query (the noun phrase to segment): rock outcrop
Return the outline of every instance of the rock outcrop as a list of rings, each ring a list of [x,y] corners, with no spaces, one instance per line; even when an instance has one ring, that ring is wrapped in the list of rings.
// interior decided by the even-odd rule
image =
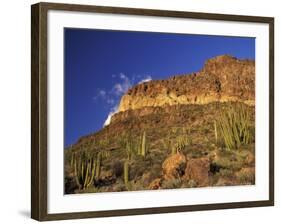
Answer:
[[[204,157],[202,158],[192,158],[187,160],[187,165],[185,171],[185,175],[184,177],[188,180],[194,180],[198,186],[206,186],[208,185],[210,166],[210,160],[208,157]]]
[[[186,166],[186,159],[184,155],[182,154],[177,153],[173,155],[172,155],[165,160],[162,165],[163,171],[163,175],[164,179],[174,179],[179,178],[184,175],[184,171]]]
[[[170,156],[164,161],[162,165],[163,171],[163,180],[168,180],[179,179],[179,178],[185,181],[194,181],[195,185],[201,187],[208,186],[209,182],[210,162],[210,157],[192,158],[186,157],[182,153],[177,153]],[[158,177],[157,181],[151,183],[150,189],[157,189],[161,187],[161,182]]]
[[[152,107],[182,104],[204,104],[217,101],[220,102],[236,101],[243,102],[249,105],[254,105],[255,101],[255,62],[248,60],[241,60],[227,55],[223,55],[208,60],[205,64],[202,70],[196,73],[174,76],[166,80],[155,80],[139,84],[131,88],[122,98],[119,107],[119,112],[138,109],[146,107]]]

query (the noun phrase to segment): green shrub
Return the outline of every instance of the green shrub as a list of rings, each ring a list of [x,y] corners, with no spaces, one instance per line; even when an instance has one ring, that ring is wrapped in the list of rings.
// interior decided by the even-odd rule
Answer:
[[[197,182],[195,180],[191,179],[192,180],[189,180],[183,183],[182,188],[194,188],[198,186]]]
[[[118,160],[114,161],[116,160],[112,161],[111,168],[113,172],[117,178],[121,176],[122,176],[123,170],[123,165],[121,161]]]
[[[181,188],[182,183],[181,179],[167,179],[169,180],[164,180],[162,183],[161,187],[164,189],[172,189]]]
[[[237,176],[237,177],[239,181],[239,183],[244,184],[254,184],[255,182],[255,173],[253,172],[239,172]]]
[[[234,173],[233,174],[233,170],[227,169],[220,169],[219,174],[221,177],[233,177]]]

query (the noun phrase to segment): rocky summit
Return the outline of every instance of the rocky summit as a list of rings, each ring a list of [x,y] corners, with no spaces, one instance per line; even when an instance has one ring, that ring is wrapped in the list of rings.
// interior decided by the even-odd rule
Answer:
[[[65,149],[65,193],[102,192],[180,188],[250,184],[254,184],[255,178],[255,155],[254,151],[255,115],[255,62],[251,60],[243,60],[227,55],[222,55],[207,60],[200,71],[189,74],[174,75],[165,80],[153,80],[136,85],[131,88],[122,96],[117,113],[112,116],[110,123],[99,131],[82,137],[73,145]]]
[[[213,102],[221,102],[236,101],[243,102],[249,105],[254,105],[255,99],[255,65],[254,61],[246,60],[241,60],[227,55],[223,55],[211,59],[206,62],[202,70],[196,73],[172,76],[172,77],[166,80],[155,80],[137,85],[131,88],[122,98],[119,107],[119,112],[138,109],[146,107],[151,107],[184,104],[205,104]]]

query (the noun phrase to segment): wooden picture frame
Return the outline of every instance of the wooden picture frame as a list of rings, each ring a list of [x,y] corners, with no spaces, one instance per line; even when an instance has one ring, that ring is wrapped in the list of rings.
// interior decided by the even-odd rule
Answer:
[[[175,11],[170,11],[130,8],[107,7],[99,6],[82,5],[47,3],[39,3],[31,6],[31,26],[32,30],[31,35],[32,44],[31,49],[31,76],[32,80],[31,87],[31,107],[32,127],[31,132],[32,136],[31,147],[31,178],[31,217],[39,221],[69,219],[74,219],[100,217],[148,214],[178,212],[197,211],[234,208],[242,208],[251,207],[270,206],[274,206],[274,18],[269,17],[247,16],[217,14]],[[171,18],[180,18],[197,19],[219,21],[256,23],[269,25],[269,109],[269,174],[268,186],[269,190],[268,200],[247,201],[228,203],[222,203],[191,205],[124,209],[96,211],[56,213],[48,213],[48,128],[48,101],[47,97],[48,89],[48,57],[47,53],[48,45],[48,35],[47,31],[48,23],[48,12],[51,10],[78,12],[114,14],[160,17]]]

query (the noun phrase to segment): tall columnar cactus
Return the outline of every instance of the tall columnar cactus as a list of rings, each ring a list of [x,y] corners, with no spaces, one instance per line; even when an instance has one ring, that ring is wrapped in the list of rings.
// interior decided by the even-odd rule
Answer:
[[[129,162],[127,159],[124,163],[124,182],[126,186],[128,186],[129,180]]]
[[[144,158],[146,156],[147,148],[146,134],[145,130],[143,133],[141,145],[141,154]]]
[[[176,154],[177,153],[177,149],[176,145],[172,145],[171,147],[171,151],[172,155]]]
[[[72,162],[73,164],[72,169],[73,167],[76,182],[80,189],[84,189],[94,185],[95,180],[99,178],[101,167],[102,153],[100,152],[96,155],[94,155],[88,152],[82,151],[84,152],[78,153],[73,153]]]
[[[77,156],[74,160],[74,170],[75,178],[76,182],[79,187],[79,188],[83,189],[87,188],[92,185],[94,180],[96,169],[96,161],[94,158],[86,159],[83,160],[80,155],[79,157]]]
[[[72,153],[71,156],[71,161],[70,165],[73,170],[74,166],[75,153]]]
[[[133,148],[133,146],[131,142],[132,141],[127,140],[125,148],[126,148],[127,158],[130,160],[132,156],[133,150],[132,146]]]
[[[86,167],[86,171],[84,172],[86,172],[83,186],[84,189],[89,187],[89,186],[93,185],[95,170],[96,166],[95,168],[96,163],[95,165],[95,161],[96,160],[92,159],[87,163]]]
[[[188,143],[188,141],[186,137],[184,136],[177,136],[174,143],[171,148],[172,152],[172,154],[178,153],[182,151]]]
[[[246,105],[238,104],[235,105],[237,106],[232,106],[228,108],[225,112],[220,114],[220,116],[218,120],[218,126],[220,133],[222,136],[227,149],[229,150],[233,149],[237,149],[243,144],[249,144],[253,139],[253,135],[251,132],[250,119],[250,115]]]
[[[101,165],[102,155],[100,151],[97,155],[96,161],[97,159],[96,164],[96,169],[95,178],[98,179],[100,175],[101,167]]]
[[[218,138],[217,125],[216,120],[214,120],[214,128],[215,140],[217,144],[218,142]]]
[[[137,143],[137,155],[141,155],[142,153],[142,136],[141,134]]]

